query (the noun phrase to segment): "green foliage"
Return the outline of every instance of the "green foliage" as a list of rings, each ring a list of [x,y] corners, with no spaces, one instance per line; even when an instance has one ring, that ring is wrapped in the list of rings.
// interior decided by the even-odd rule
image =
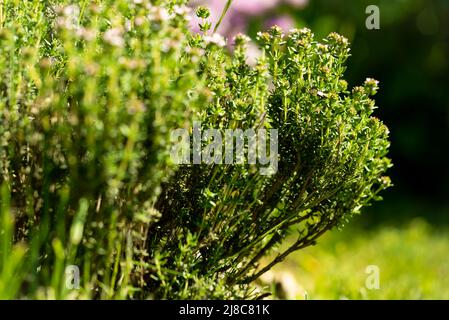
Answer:
[[[447,228],[433,227],[418,218],[403,226],[383,226],[368,230],[352,225],[340,232],[334,232],[326,235],[316,247],[310,248],[288,257],[283,265],[279,265],[274,272],[288,272],[294,275],[298,284],[302,287],[298,289],[296,299],[304,299],[305,293],[308,299],[367,299],[371,300],[382,299],[396,300],[449,299],[449,263],[447,259],[447,253],[449,249]],[[379,288],[370,290],[366,285],[367,279],[372,273],[367,272],[367,266],[377,266],[379,271]]]
[[[368,97],[377,91],[377,82],[371,79],[349,92],[342,77],[348,52],[347,40],[336,34],[329,35],[323,44],[316,42],[310,30],[293,30],[286,36],[276,26],[267,33],[261,33],[259,37],[264,53],[254,68],[245,63],[245,38],[239,35],[233,57],[229,57],[214,45],[205,53],[209,61],[204,68],[214,99],[199,115],[204,128],[279,128],[279,171],[273,176],[262,176],[254,166],[217,165],[211,168],[194,166],[181,168],[170,184],[165,185],[157,207],[163,218],[149,234],[151,252],[161,243],[173,254],[177,247],[179,234],[196,234],[196,268],[210,274],[221,273],[229,285],[250,283],[292,252],[314,244],[318,237],[335,226],[343,225],[352,215],[356,214],[390,184],[389,178],[381,176],[391,164],[385,156],[388,149],[387,128],[371,115],[375,107],[374,102]],[[258,266],[260,259],[292,233],[298,234],[295,242],[265,266]],[[166,261],[168,268],[176,268],[171,261]],[[272,89],[266,89],[270,81]]]
[[[24,281],[31,294],[40,286],[50,285],[54,292],[45,292],[46,297],[64,297],[63,269],[58,267],[73,264],[82,267],[86,292],[80,292],[81,296],[108,298],[132,296],[128,284],[142,272],[131,261],[144,248],[142,230],[158,217],[158,212],[152,208],[160,183],[171,175],[173,169],[167,147],[170,128],[184,126],[193,114],[194,108],[203,104],[202,81],[197,75],[193,55],[186,56],[187,35],[185,16],[175,13],[171,18],[166,7],[135,5],[127,1],[104,1],[99,3],[62,6],[36,1],[17,4],[7,1],[2,29],[0,68],[1,72],[0,128],[1,140],[0,159],[1,183],[7,191],[1,202],[11,197],[11,210],[16,222],[15,241],[29,241],[27,273],[36,275]],[[64,248],[57,252],[54,247]]]
[[[382,176],[391,163],[385,156],[389,146],[386,127],[371,115],[376,105],[370,97],[377,89],[377,81],[371,80],[349,92],[342,77],[349,45],[343,37],[332,33],[322,44],[315,41],[309,30],[297,30],[285,35],[277,27],[259,36],[263,54],[254,67],[246,63],[246,37],[238,36],[233,55],[222,47],[222,40],[217,34],[189,35],[183,1],[106,1],[82,2],[78,5],[35,1],[2,3],[0,27],[0,183],[2,187],[0,213],[0,297],[59,298],[257,298],[251,282],[295,250],[314,244],[318,237],[335,226],[341,226],[389,185],[389,179]],[[201,121],[204,128],[275,128],[279,130],[279,171],[272,176],[262,176],[255,165],[174,166],[169,156],[171,130],[190,127],[193,119]],[[260,259],[294,231],[298,240],[266,266],[259,266]],[[69,264],[81,268],[81,289],[71,291],[66,285],[65,268]],[[205,11],[199,14],[206,20]]]

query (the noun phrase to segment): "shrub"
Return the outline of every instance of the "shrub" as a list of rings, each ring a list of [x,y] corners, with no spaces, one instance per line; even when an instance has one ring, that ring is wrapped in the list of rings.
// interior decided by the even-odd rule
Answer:
[[[385,156],[388,149],[388,129],[371,115],[376,105],[370,97],[377,91],[377,82],[370,79],[350,92],[342,78],[349,49],[347,40],[333,33],[322,44],[315,41],[310,30],[293,30],[285,35],[278,27],[259,35],[263,55],[253,67],[246,63],[246,38],[238,35],[233,55],[227,52],[219,36],[208,31],[210,24],[203,22],[204,35],[191,35],[187,28],[185,1],[104,1],[96,3],[81,2],[80,6],[59,1],[50,2],[32,1],[3,4],[0,25],[0,169],[1,173],[0,298],[256,298],[259,294],[250,283],[293,251],[313,244],[320,235],[336,226],[341,226],[389,185],[389,179],[382,176],[391,163]],[[275,128],[279,130],[279,171],[271,176],[260,175],[255,165],[175,165],[170,157],[170,133],[177,128],[189,128],[193,120],[199,120],[204,128]],[[292,233],[297,233],[297,240],[266,266],[259,266],[260,260]],[[66,266],[79,266],[82,286],[76,291],[67,286]]]

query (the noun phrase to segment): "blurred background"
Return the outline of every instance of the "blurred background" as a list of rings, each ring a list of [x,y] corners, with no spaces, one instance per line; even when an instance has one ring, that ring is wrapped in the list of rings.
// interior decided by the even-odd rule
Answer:
[[[449,0],[234,0],[218,32],[230,38],[241,31],[254,38],[257,32],[276,24],[286,30],[295,27],[309,27],[320,40],[334,30],[345,36],[352,42],[352,55],[347,65],[346,79],[351,86],[361,84],[367,76],[380,80],[381,89],[376,97],[377,105],[376,115],[390,127],[392,144],[390,155],[395,166],[388,172],[396,186],[383,193],[384,201],[375,204],[344,229],[324,236],[317,246],[296,253],[264,279],[269,283],[276,283],[278,297],[296,299],[449,299]],[[365,12],[369,5],[376,5],[380,11],[380,30],[367,30],[365,23],[370,14]],[[225,0],[194,1],[194,5],[202,4],[211,8],[211,21],[217,21],[225,4]],[[372,265],[379,268],[379,289],[370,289],[366,286]]]

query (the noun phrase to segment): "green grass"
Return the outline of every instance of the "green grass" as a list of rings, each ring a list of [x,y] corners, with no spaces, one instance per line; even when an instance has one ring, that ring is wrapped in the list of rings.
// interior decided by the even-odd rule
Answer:
[[[449,299],[449,234],[446,230],[437,229],[420,220],[415,220],[408,225],[400,227],[382,227],[367,232],[354,227],[326,234],[317,246],[296,253],[287,258],[285,263],[278,267],[275,271],[293,275],[297,283],[296,290],[294,297],[298,299],[327,299]],[[368,265],[375,265],[379,267],[380,273],[380,288],[376,290],[368,290],[365,285],[366,280],[369,275],[365,272]]]

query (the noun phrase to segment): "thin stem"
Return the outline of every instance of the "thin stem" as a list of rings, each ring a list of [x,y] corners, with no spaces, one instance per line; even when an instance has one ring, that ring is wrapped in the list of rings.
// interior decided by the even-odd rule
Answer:
[[[233,0],[227,0],[227,2],[225,6],[219,19],[214,28],[214,33],[217,32],[218,28],[222,22],[222,21],[224,18],[231,5]]]
[[[3,11],[4,1],[2,0],[0,0],[0,28],[4,27],[3,26],[3,20],[4,22],[3,15]]]
[[[326,231],[333,227],[333,223],[330,223],[320,231],[313,236],[309,239],[305,238],[301,238],[299,239],[285,251],[277,256],[274,260],[259,271],[255,274],[242,281],[242,283],[250,283],[274,267],[278,263],[283,261],[287,256],[291,254],[291,253],[309,246],[315,244],[316,239],[322,235]]]

